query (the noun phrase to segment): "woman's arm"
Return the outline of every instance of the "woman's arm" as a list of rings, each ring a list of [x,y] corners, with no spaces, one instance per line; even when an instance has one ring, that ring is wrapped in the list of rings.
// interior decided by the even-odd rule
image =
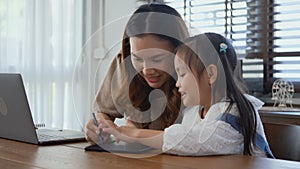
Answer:
[[[100,111],[104,116],[104,114],[108,115],[104,117],[110,117],[112,121],[116,118],[122,118],[123,116],[117,109],[115,104],[118,103],[120,104],[123,103],[119,96],[122,93],[124,93],[122,84],[119,84],[122,86],[116,86],[119,87],[113,90],[112,91],[112,86],[115,86],[121,82],[117,81],[116,82],[116,78],[112,81],[114,76],[121,76],[120,73],[122,73],[118,65],[120,65],[120,54],[118,54],[115,58],[111,64],[102,84],[97,92],[93,105],[93,109],[99,113]]]
[[[113,62],[112,62],[103,82],[98,91],[95,99],[93,104],[93,108],[97,113],[96,112],[96,117],[97,119],[102,119],[109,120],[113,122],[114,121],[116,117],[122,117],[122,116],[117,110],[114,104],[111,91],[112,79],[114,73],[116,72],[117,66],[119,64],[119,60],[120,54],[118,54],[115,58]],[[91,118],[88,122],[85,127],[86,136],[86,140],[93,144],[98,143],[99,141],[99,133],[100,129],[99,125],[98,127],[94,124],[94,120]],[[104,140],[108,135],[107,133],[105,137],[105,135],[103,136]],[[98,121],[99,124],[99,120]]]

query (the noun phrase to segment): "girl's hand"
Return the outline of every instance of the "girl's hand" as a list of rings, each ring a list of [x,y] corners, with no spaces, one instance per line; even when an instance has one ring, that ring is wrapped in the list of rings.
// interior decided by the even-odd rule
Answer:
[[[126,126],[130,127],[137,128],[132,122],[130,117],[129,115],[126,119]]]
[[[135,127],[129,126],[121,126],[119,127],[114,123],[110,121],[102,120],[99,122],[107,124],[105,128],[103,128],[103,132],[106,133],[110,134],[115,136],[117,142],[122,141],[129,143],[131,143],[135,142],[134,133],[136,129]]]

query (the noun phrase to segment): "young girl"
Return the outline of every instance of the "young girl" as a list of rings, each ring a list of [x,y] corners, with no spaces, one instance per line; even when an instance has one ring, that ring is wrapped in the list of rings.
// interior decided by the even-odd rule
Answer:
[[[127,142],[138,142],[155,148],[162,149],[162,152],[180,155],[193,155],[195,156],[225,154],[238,154],[273,157],[268,145],[260,118],[257,110],[264,104],[261,101],[251,96],[243,94],[234,80],[233,71],[236,65],[237,57],[233,47],[229,41],[221,35],[213,33],[205,33],[189,38],[184,44],[177,48],[176,55],[174,62],[176,71],[178,78],[176,85],[179,89],[183,103],[186,107],[183,112],[183,119],[181,124],[175,124],[167,128],[163,131],[157,131],[145,129],[139,129],[128,126],[122,126],[118,127],[111,123],[107,123],[109,127],[103,130],[113,135],[119,140]]]

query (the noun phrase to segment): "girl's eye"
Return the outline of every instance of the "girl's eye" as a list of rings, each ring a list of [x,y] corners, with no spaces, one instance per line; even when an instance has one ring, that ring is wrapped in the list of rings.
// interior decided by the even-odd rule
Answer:
[[[179,74],[179,77],[183,77],[185,74],[184,72],[183,74]]]

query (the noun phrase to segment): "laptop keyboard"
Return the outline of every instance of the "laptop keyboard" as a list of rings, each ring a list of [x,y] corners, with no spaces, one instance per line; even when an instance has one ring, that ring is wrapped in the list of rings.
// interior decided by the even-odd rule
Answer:
[[[56,140],[64,140],[64,137],[60,136],[52,135],[43,134],[39,134],[38,137],[39,140],[41,141]]]
[[[75,140],[85,140],[85,134],[81,132],[74,131],[68,130],[59,130],[43,129],[39,129],[38,131],[37,129],[38,140],[41,142],[58,141]]]

